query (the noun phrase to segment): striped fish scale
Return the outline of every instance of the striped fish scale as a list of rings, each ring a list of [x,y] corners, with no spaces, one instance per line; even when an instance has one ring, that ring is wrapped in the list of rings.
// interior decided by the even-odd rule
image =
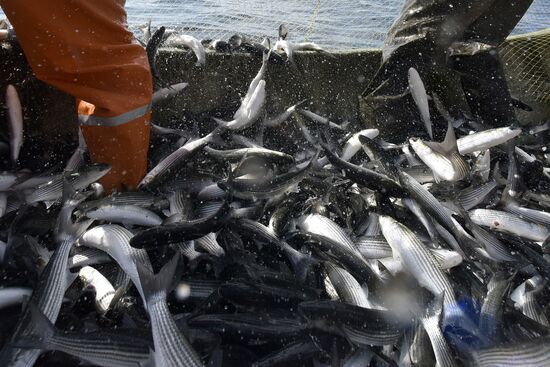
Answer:
[[[383,236],[363,236],[358,238],[355,243],[360,253],[367,259],[377,259],[387,257],[391,257],[393,253],[391,247]]]
[[[404,266],[417,280],[420,284],[430,290],[434,295],[438,295],[445,291],[444,305],[451,305],[456,303],[453,287],[450,282],[447,276],[441,269],[438,262],[433,255],[417,237],[412,231],[392,218],[387,216],[381,216],[380,219],[381,228],[384,236],[392,248],[399,256]]]
[[[518,366],[541,367],[547,366],[550,359],[550,339],[545,337],[527,342],[515,345],[497,347],[489,349],[481,350],[472,352],[474,365],[481,367],[514,367]]]
[[[347,271],[331,263],[325,263],[324,266],[326,270],[331,282],[342,301],[361,307],[369,307],[370,305],[364,290],[354,277]]]
[[[401,182],[409,191],[411,195],[420,205],[437,219],[443,227],[452,233],[457,229],[447,209],[426,189],[413,178],[405,172],[400,172],[400,178]]]
[[[304,232],[315,234],[322,237],[325,237],[346,247],[348,250],[356,252],[358,251],[357,247],[348,235],[338,225],[328,218],[317,214],[311,214],[301,219],[300,224],[301,227]]]
[[[517,202],[509,201],[503,205],[503,209],[508,212],[516,215],[523,219],[525,219],[539,224],[545,226],[550,226],[550,212],[528,208],[520,205]]]
[[[524,302],[521,307],[522,311],[526,316],[544,326],[549,327],[550,324],[542,309],[537,300],[536,293],[531,291],[525,293],[525,297]]]
[[[400,330],[392,331],[394,330],[383,331],[369,330],[365,331],[345,325],[343,328],[345,336],[353,343],[360,346],[376,346],[391,345],[395,343],[401,337],[402,331]]]
[[[491,279],[487,287],[487,295],[486,295],[480,312],[479,323],[480,330],[491,340],[494,340],[498,335],[498,323],[500,322],[502,315],[502,309],[504,304],[503,299],[511,284],[510,279],[506,279],[502,273],[496,273]]]
[[[143,264],[150,269],[153,269],[146,251],[142,249],[137,249],[130,246],[129,242],[133,235],[129,230],[117,225],[101,225],[93,228],[84,233],[78,242],[81,245],[91,247],[105,252],[115,260],[128,275],[136,286],[143,298],[141,285],[136,267],[137,262]]]
[[[225,256],[225,251],[219,244],[216,239],[216,236],[213,232],[207,235],[196,240],[196,245],[206,251],[210,254],[214,256],[221,257]]]
[[[30,302],[36,304],[42,313],[53,323],[56,321],[59,314],[65,290],[67,286],[68,256],[74,244],[74,240],[69,239],[60,243],[52,255],[48,263],[42,273],[38,284],[31,295]],[[40,354],[40,350],[35,350],[12,348],[3,348],[0,357],[0,361],[2,365],[25,366],[32,366]],[[31,334],[33,330],[33,325],[29,323],[31,319],[29,307],[26,307],[12,335],[12,340],[18,340],[18,338]]]
[[[80,335],[72,333],[66,336],[62,334],[53,336],[48,342],[48,349],[62,351],[99,365],[118,367],[135,367],[143,365],[149,359],[149,349],[148,345],[144,340],[137,344],[135,338],[125,338],[120,335],[111,335],[103,333],[89,333]]]
[[[145,187],[152,184],[156,181],[163,179],[171,170],[175,168],[185,160],[190,158],[209,142],[212,138],[212,133],[202,138],[197,139],[187,143],[173,152],[156,165],[152,170],[147,173],[140,183],[139,187]]]
[[[246,95],[239,108],[230,105],[205,114],[188,113],[153,127],[146,174],[136,191],[109,194],[98,181],[109,169],[107,165],[83,163],[96,156],[85,154],[83,140],[62,171],[37,172],[24,166],[25,153],[18,168],[0,174],[0,289],[5,297],[0,334],[0,366],[64,365],[64,352],[86,364],[127,367],[164,366],[229,366],[322,365],[357,367],[388,365],[448,367],[462,365],[528,366],[549,365],[549,347],[550,241],[549,148],[542,128],[525,135],[516,127],[491,128],[491,123],[453,105],[452,94],[436,96],[432,79],[425,87],[414,71],[410,91],[391,91],[398,83],[384,83],[372,93],[390,92],[395,103],[414,97],[432,141],[421,140],[416,129],[398,131],[362,130],[353,116],[338,116],[303,89],[302,102],[272,99],[278,70],[288,69],[309,78],[303,56],[290,53],[307,49],[320,53],[314,59],[329,68],[342,66],[337,57],[310,42],[293,42],[285,25],[281,25],[277,45],[236,34],[229,40],[202,40],[203,46],[226,56],[246,50],[252,63],[264,60],[256,78],[228,95],[227,101]],[[144,30],[147,57],[154,72],[157,49],[166,37],[199,48],[199,41],[186,35],[173,36],[162,26],[152,35],[150,23]],[[153,107],[170,111],[172,100],[188,83],[166,84],[155,71]],[[460,11],[465,2],[410,1],[421,8],[404,7],[415,17],[429,16],[420,9],[429,3],[448,12]],[[191,91],[219,64],[211,64],[188,84]],[[33,301],[21,313],[17,306],[26,293]],[[267,63],[279,64],[266,79]],[[223,71],[238,79],[248,73]],[[434,141],[444,132],[443,120],[447,127],[444,141]],[[82,119],[87,125],[99,118],[89,116]],[[469,93],[469,103],[478,99],[477,93]],[[71,287],[66,287],[77,275],[82,278]],[[58,318],[60,331],[50,324]],[[8,147],[0,141],[0,154]]]
[[[165,301],[166,294],[159,294],[157,302],[150,302],[148,306],[155,347],[155,360],[157,365],[170,367],[189,366],[196,367],[204,365],[199,357],[193,349],[188,341],[181,333],[177,327]]]
[[[427,315],[421,319],[423,325],[431,342],[438,366],[441,367],[449,367],[456,366],[451,350],[442,332],[440,324],[441,310],[441,306],[438,310],[433,310],[434,312],[428,311]]]
[[[469,210],[480,204],[492,191],[496,189],[497,185],[496,181],[489,181],[485,183],[478,186],[473,186],[469,188],[462,190],[458,195],[456,199],[459,204],[461,204],[464,209]]]
[[[535,241],[543,241],[550,236],[550,227],[527,221],[515,215],[501,211],[489,209],[475,209],[470,212],[470,217],[472,221],[479,225],[491,228],[493,230],[520,236]]]

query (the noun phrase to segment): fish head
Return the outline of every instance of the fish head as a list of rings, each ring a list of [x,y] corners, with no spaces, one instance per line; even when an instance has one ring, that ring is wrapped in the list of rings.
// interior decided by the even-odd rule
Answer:
[[[279,27],[278,33],[279,37],[280,40],[284,40],[287,38],[288,34],[288,28],[285,24],[281,24]]]

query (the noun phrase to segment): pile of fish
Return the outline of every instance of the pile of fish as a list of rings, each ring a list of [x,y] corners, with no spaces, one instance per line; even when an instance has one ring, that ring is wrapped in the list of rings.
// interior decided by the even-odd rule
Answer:
[[[264,120],[265,74],[273,50],[263,54],[263,63],[236,112],[203,137],[189,131],[153,125],[150,169],[137,191],[104,194],[98,181],[110,168],[105,164],[88,164],[83,141],[63,172],[38,174],[8,172],[1,174],[0,258],[0,366],[69,365],[83,363],[106,366],[461,366],[544,366],[550,358],[549,315],[550,239],[550,157],[545,144],[524,143],[525,138],[547,134],[548,124],[526,132],[514,127],[488,128],[473,121],[432,126],[425,89],[416,70],[410,70],[411,90],[428,133],[447,129],[443,143],[414,137],[398,144],[382,140],[377,129],[354,129],[352,124],[338,124],[313,112],[315,107],[302,102]],[[296,125],[304,136],[286,152],[264,145],[262,136],[290,124]],[[10,103],[10,124],[17,128],[21,114],[16,103]],[[15,165],[21,141],[14,137],[12,155]],[[156,97],[169,98],[171,86],[157,92]],[[10,101],[18,98],[9,88]]]

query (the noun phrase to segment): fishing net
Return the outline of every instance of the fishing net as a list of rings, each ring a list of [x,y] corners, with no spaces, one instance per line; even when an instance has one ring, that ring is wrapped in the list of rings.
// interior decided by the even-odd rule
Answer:
[[[355,1],[343,0],[207,0],[200,1],[194,0],[185,1],[177,0],[127,0],[126,5],[130,24],[139,33],[137,26],[151,20],[154,26],[164,25],[203,39],[227,39],[237,32],[256,39],[266,36],[276,39],[278,26],[282,23],[288,24],[290,38],[295,41],[314,41],[326,49],[335,50],[375,47],[381,47],[387,31],[398,15],[403,5],[404,0],[359,0]],[[534,0],[529,10],[515,30],[516,34],[536,31],[547,27],[550,16],[550,0]]]
[[[402,0],[367,1],[363,0],[352,2],[345,0],[294,0],[274,1],[252,0],[219,0],[193,1],[165,0],[152,2],[148,0],[128,0],[126,4],[130,25],[142,24],[151,19],[154,26],[164,25],[179,31],[184,31],[198,38],[209,39],[227,39],[237,32],[254,39],[259,39],[264,36],[276,38],[279,25],[284,22],[288,27],[290,40],[298,41],[313,41],[324,47],[332,50],[381,46],[386,32],[402,6]]]
[[[538,102],[550,104],[550,28],[542,31],[509,37],[501,47],[501,56],[506,66],[507,74],[510,84],[517,85],[524,95],[528,95]]]

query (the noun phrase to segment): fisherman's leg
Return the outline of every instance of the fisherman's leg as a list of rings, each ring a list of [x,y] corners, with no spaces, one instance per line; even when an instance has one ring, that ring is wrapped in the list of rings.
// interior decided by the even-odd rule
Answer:
[[[512,100],[500,58],[498,47],[511,32],[531,5],[532,0],[511,1],[507,0],[496,0],[466,31],[464,44],[456,46],[454,52],[455,56],[449,58],[451,67],[463,74],[462,83],[467,93],[472,110],[486,123],[497,126],[509,125],[516,122],[515,112],[512,104]]]
[[[21,0],[0,0],[3,9],[14,27],[17,37],[34,72],[38,78],[76,97],[79,101],[78,108],[81,127],[93,160],[110,164],[114,167],[102,182],[108,188],[135,187],[145,173],[149,135],[150,104],[152,93],[152,81],[146,53],[126,27],[126,14],[124,8],[125,0],[55,0],[43,1]]]
[[[458,118],[469,114],[469,107],[462,89],[459,76],[447,68],[447,51],[450,45],[463,38],[469,26],[491,6],[494,0],[483,1],[475,0],[409,0],[405,4],[399,17],[390,28],[383,47],[383,63],[372,82],[363,95],[364,99],[362,105],[366,121],[380,127],[384,137],[393,141],[403,140],[411,129],[422,133],[420,117],[410,95],[398,96],[406,91],[408,84],[408,69],[412,67],[417,69],[429,93],[436,93],[448,110],[451,117]],[[435,129],[435,133],[441,132],[444,134],[445,129]]]

